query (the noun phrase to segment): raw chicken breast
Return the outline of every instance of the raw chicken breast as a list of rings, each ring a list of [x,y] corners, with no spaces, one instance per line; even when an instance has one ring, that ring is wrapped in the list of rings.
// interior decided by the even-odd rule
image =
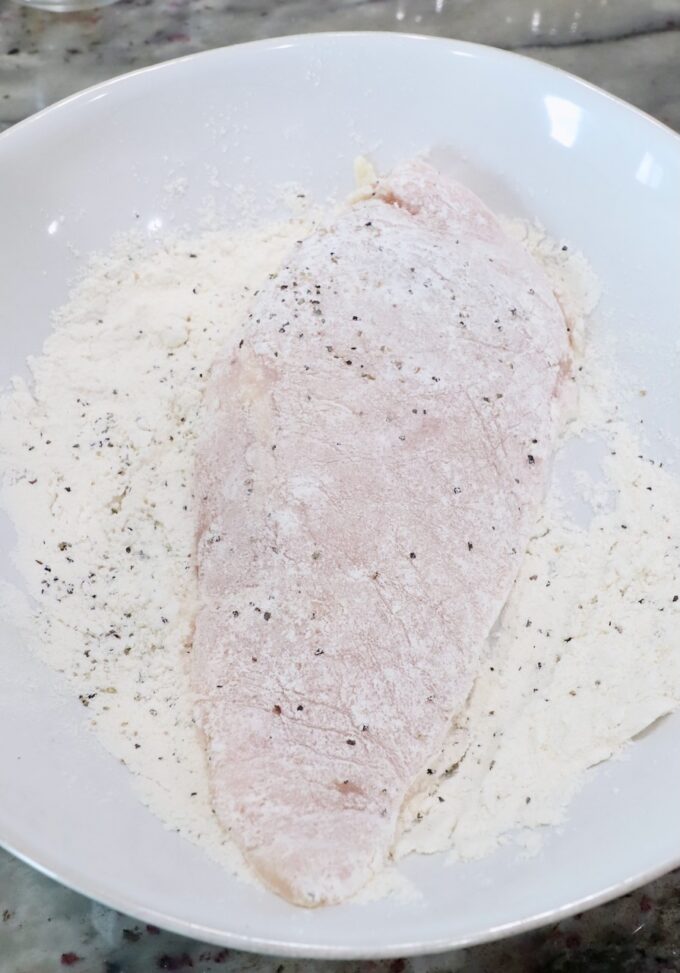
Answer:
[[[522,249],[505,237],[493,215],[470,191],[441,177],[423,162],[402,166],[339,216],[333,225],[301,242],[285,267],[258,294],[248,321],[211,376],[206,424],[197,467],[197,493],[201,500],[197,550],[202,601],[191,661],[200,724],[205,734],[216,813],[258,875],[274,891],[300,906],[336,903],[358,891],[388,859],[402,804],[465,702],[483,659],[485,641],[512,587],[545,486],[555,434],[554,405],[568,358],[566,325],[547,279]]]

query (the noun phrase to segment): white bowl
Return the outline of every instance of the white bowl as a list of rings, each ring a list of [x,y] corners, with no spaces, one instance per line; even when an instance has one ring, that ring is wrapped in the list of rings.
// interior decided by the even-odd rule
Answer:
[[[680,292],[680,140],[670,131],[619,101],[566,74],[514,55],[460,42],[385,34],[325,34],[258,42],[180,59],[96,86],[33,117],[0,137],[0,343],[0,382],[21,368],[26,354],[38,352],[49,327],[48,314],[65,299],[69,280],[92,250],[106,248],[115,232],[138,226],[194,225],[205,198],[214,195],[225,219],[234,213],[234,195],[214,189],[214,178],[254,191],[257,199],[288,179],[303,183],[318,199],[352,188],[352,160],[360,152],[368,153],[379,168],[433,147],[446,152],[450,167],[504,211],[538,218],[550,232],[584,250],[604,285],[600,318],[626,335],[648,328],[649,342],[638,341],[628,363],[642,387],[652,390],[644,404],[650,418],[677,433],[680,383],[665,382],[676,359]],[[403,866],[423,894],[417,903],[388,900],[308,912],[292,907],[264,891],[236,883],[201,852],[168,831],[138,802],[125,772],[84,729],[83,707],[59,690],[59,680],[22,649],[17,634],[0,629],[0,778],[5,782],[0,805],[0,838],[6,847],[60,881],[142,920],[227,946],[278,953],[325,957],[388,956],[431,952],[520,931],[608,899],[680,864],[680,713],[633,746],[629,758],[596,771],[573,805],[567,827],[550,835],[540,856],[523,860],[507,849],[481,861],[447,866],[441,856],[413,859]],[[189,176],[186,194],[168,200],[167,183],[179,174]],[[4,551],[12,544],[9,525],[1,524]],[[11,575],[9,559],[1,556],[0,574]]]

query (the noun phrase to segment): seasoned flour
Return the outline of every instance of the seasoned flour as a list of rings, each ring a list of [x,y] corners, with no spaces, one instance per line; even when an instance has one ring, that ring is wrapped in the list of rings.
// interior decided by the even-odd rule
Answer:
[[[184,655],[191,640],[195,605],[193,469],[195,440],[200,427],[203,388],[211,362],[231,330],[242,325],[252,293],[307,227],[294,222],[265,232],[238,236],[210,232],[198,239],[158,247],[150,254],[135,240],[123,241],[110,256],[95,260],[59,315],[40,357],[31,361],[32,388],[18,380],[0,408],[0,445],[8,472],[1,495],[18,532],[17,564],[38,604],[33,617],[33,641],[46,662],[67,674],[87,711],[87,717],[108,748],[128,765],[144,799],[170,826],[203,843],[226,865],[237,868],[240,857],[221,831],[211,812],[202,744],[192,721],[192,704],[184,677]]]
[[[5,474],[1,498],[18,530],[17,564],[36,605],[30,616],[31,641],[50,665],[66,674],[104,744],[130,768],[141,797],[161,818],[244,878],[248,873],[211,811],[202,745],[192,720],[192,705],[184,674],[184,656],[191,642],[196,592],[193,558],[194,500],[191,492],[194,448],[202,417],[202,394],[209,365],[231,331],[242,327],[253,292],[311,225],[298,221],[237,235],[214,232],[149,248],[123,240],[109,256],[95,260],[56,320],[40,357],[31,361],[32,385],[17,379],[0,404],[0,451]],[[574,382],[576,411],[565,433],[565,451],[575,439],[590,439],[602,476],[585,471],[569,483],[557,459],[555,481],[511,598],[490,643],[487,664],[441,755],[437,756],[405,812],[395,855],[449,849],[462,858],[486,853],[511,834],[527,843],[527,828],[560,822],[588,767],[619,751],[627,740],[680,702],[680,652],[678,648],[680,530],[673,515],[680,505],[679,484],[643,452],[619,416],[607,374],[585,354]],[[571,321],[577,346],[582,340],[581,319],[594,303],[594,289],[583,262],[519,224],[513,228],[547,268]],[[376,892],[394,888],[392,879],[383,879]]]

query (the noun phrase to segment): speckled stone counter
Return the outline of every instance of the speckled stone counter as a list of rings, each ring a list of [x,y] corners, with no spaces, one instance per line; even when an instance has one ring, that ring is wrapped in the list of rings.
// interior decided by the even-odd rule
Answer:
[[[121,0],[113,6],[85,14],[56,15],[23,8],[8,0],[0,0],[0,128],[6,127],[67,94],[120,73],[199,50],[276,35],[316,30],[359,29],[407,31],[450,36],[520,51],[577,74],[635,104],[675,128],[680,128],[680,0],[417,0],[166,0]]]
[[[0,0],[0,131],[65,95],[123,72],[194,51],[279,34],[328,29],[378,29],[428,33],[467,39],[515,50],[567,69],[618,95],[680,131],[680,0],[347,0],[122,0],[113,6],[85,14],[46,14]],[[71,968],[77,973],[150,973],[155,970],[232,971],[262,973],[312,973],[321,963],[284,961],[229,951],[185,940],[117,914],[57,885],[0,851],[0,973],[54,973]],[[560,924],[512,940],[433,958],[379,963],[322,964],[346,968],[348,973],[422,973],[441,970],[480,973],[643,973],[650,971],[680,971],[680,872],[668,876],[631,895]]]
[[[340,971],[344,973],[515,973],[660,973],[680,970],[680,873],[675,873],[613,903],[536,932],[494,944],[434,957],[376,962],[323,963],[318,961],[294,961],[236,952],[184,939],[115,913],[57,885],[7,855],[0,852],[0,970],[4,973],[60,973],[69,968],[75,973],[152,973],[159,970],[188,971],[193,973],[312,973]]]

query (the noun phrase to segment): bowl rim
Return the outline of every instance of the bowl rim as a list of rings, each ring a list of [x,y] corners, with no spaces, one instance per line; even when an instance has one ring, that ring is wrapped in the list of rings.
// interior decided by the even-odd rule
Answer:
[[[310,944],[301,940],[293,942],[260,935],[234,933],[180,919],[149,907],[124,894],[109,891],[97,878],[70,871],[17,836],[0,833],[0,847],[35,870],[71,890],[114,910],[176,934],[215,945],[272,956],[334,960],[384,959],[430,955],[487,943],[534,930],[548,923],[554,923],[622,896],[680,866],[680,845],[677,855],[662,864],[639,872],[623,880],[558,907],[539,912],[465,936],[444,937],[423,942],[407,940],[384,946],[351,946]],[[126,72],[75,92],[17,122],[0,134],[0,167],[3,153],[13,139],[31,135],[46,117],[91,101],[102,94],[134,82],[140,78],[200,59],[218,59],[244,49],[261,52],[292,46],[313,47],[320,42],[362,40],[396,46],[426,43],[478,58],[528,66],[541,75],[557,73],[589,96],[593,95],[633,118],[645,119],[680,157],[680,135],[664,123],[620,98],[569,72],[520,53],[482,44],[445,37],[395,31],[345,30],[282,35],[199,51]]]
[[[352,30],[336,31],[330,30],[276,36],[198,51],[165,60],[116,75],[72,93],[27,116],[0,133],[0,148],[17,133],[24,133],[42,118],[79,102],[92,101],[92,97],[143,76],[202,58],[219,57],[230,51],[247,49],[258,50],[276,49],[281,47],[313,45],[322,40],[372,39],[382,43],[425,43],[444,47],[477,56],[531,65],[540,72],[553,72],[567,79],[583,90],[606,100],[634,117],[642,118],[651,123],[662,137],[669,137],[676,148],[680,148],[680,134],[653,115],[596,85],[562,68],[547,63],[525,54],[491,45],[445,37],[417,33],[380,30]]]

